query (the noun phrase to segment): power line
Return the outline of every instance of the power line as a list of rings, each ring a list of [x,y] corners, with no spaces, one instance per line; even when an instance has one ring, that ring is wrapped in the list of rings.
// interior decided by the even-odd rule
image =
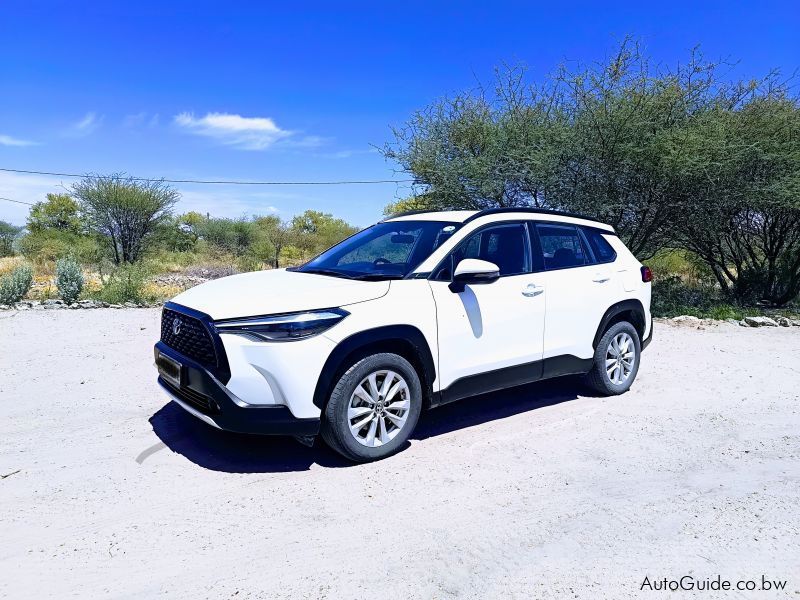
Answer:
[[[0,200],[2,200],[20,204],[26,204],[24,205],[34,206],[34,203],[26,202],[12,199],[3,197],[0,197]]]
[[[132,181],[194,184],[272,186],[293,185],[356,185],[402,183],[413,183],[415,179],[395,180],[348,180],[326,181],[254,181],[232,180],[206,180],[126,177],[124,178]],[[0,167],[0,171],[6,172],[75,178],[102,178],[102,175],[81,174],[41,171],[4,168]]]

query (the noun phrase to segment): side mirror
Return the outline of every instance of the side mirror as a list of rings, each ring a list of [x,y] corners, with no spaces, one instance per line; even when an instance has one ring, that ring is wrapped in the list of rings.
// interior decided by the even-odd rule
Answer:
[[[448,287],[452,292],[457,293],[463,292],[466,285],[483,284],[491,283],[499,278],[499,269],[497,265],[487,261],[476,259],[464,259],[458,263],[454,273],[453,280]]]

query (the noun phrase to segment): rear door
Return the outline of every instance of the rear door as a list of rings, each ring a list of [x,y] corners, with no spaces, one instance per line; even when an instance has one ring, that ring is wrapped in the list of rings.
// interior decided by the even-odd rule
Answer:
[[[543,283],[547,291],[547,299],[543,355],[545,359],[556,357],[563,358],[567,372],[573,359],[591,359],[593,355],[592,345],[595,333],[604,313],[616,300],[618,286],[617,275],[611,267],[614,259],[613,249],[600,260],[595,254],[591,237],[594,231],[566,223],[538,223],[536,227],[537,239],[545,268]]]
[[[543,341],[545,291],[541,284],[543,273],[536,267],[525,222],[503,222],[478,229],[467,237],[440,266],[429,281],[436,304],[439,348],[439,389],[450,388],[452,399],[502,388],[514,383],[514,378],[533,380],[540,378]],[[448,288],[454,268],[463,258],[475,258],[492,262],[499,267],[500,277],[493,283],[469,285],[460,293],[455,293]]]

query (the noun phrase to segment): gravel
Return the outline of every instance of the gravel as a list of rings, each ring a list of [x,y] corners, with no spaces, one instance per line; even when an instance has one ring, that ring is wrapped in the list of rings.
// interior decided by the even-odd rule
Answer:
[[[289,439],[249,437],[215,432],[166,401],[155,384],[151,348],[158,335],[158,309],[6,312],[0,315],[0,540],[0,597],[75,597],[280,598],[625,598],[653,596],[640,588],[643,580],[680,577],[744,579],[789,579],[786,598],[800,594],[800,329],[659,323],[632,391],[617,398],[592,398],[571,378],[464,401],[426,414],[406,451],[379,463],[353,467],[322,447],[307,448]],[[769,594],[732,593],[729,597],[776,597]]]

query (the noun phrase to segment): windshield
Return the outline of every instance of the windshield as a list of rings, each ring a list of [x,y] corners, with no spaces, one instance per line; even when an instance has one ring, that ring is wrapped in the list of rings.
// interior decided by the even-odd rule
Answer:
[[[427,221],[393,221],[379,223],[361,231],[331,248],[297,269],[297,271],[360,279],[399,279],[404,277],[414,269],[457,230],[460,224],[449,222]]]

